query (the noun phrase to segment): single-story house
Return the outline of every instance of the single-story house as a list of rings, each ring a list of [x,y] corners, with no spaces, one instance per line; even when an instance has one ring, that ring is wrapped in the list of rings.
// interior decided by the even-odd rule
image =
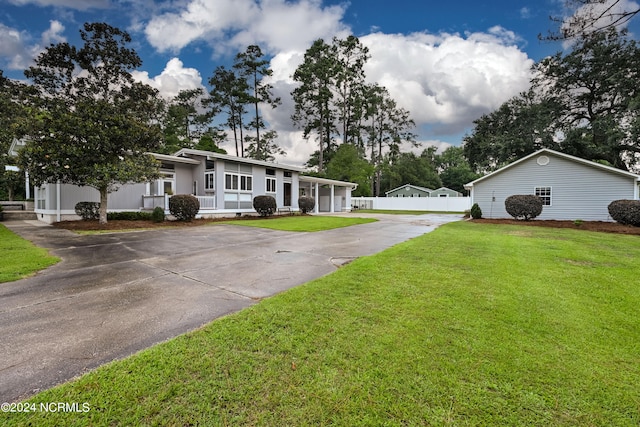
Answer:
[[[622,199],[639,199],[639,175],[548,149],[542,149],[465,185],[466,189],[470,191],[471,203],[477,203],[481,209],[484,218],[512,218],[505,210],[505,199],[509,196],[519,194],[532,194],[541,197],[543,201],[543,211],[537,219],[548,220],[571,220],[612,221],[608,213],[608,206],[612,201]]]
[[[298,197],[304,195],[314,197],[316,201],[315,212],[340,212],[351,210],[351,193],[358,185],[354,183],[331,180],[301,175],[305,169],[293,166],[192,149],[182,149],[173,155],[168,155],[152,153],[161,164],[160,178],[151,182],[124,185],[117,191],[108,195],[108,211],[134,211],[151,210],[158,206],[163,207],[168,214],[168,200],[172,194],[192,194],[200,200],[200,217],[233,216],[256,213],[253,207],[253,197],[260,195],[271,195],[276,199],[278,210],[298,211]],[[80,187],[75,185],[50,183],[34,189],[35,211],[39,219],[49,223],[64,220],[77,219],[74,208],[78,201],[99,201],[99,192],[91,187]]]
[[[406,184],[389,191],[385,193],[386,197],[463,197],[462,193],[456,191],[445,187],[441,187],[435,190],[410,184]]]
[[[431,190],[430,197],[463,197],[463,194],[455,190],[444,187],[441,187],[437,189],[432,191]]]
[[[410,184],[406,184],[391,190],[385,193],[386,197],[428,197],[433,190],[428,188],[417,186]]]

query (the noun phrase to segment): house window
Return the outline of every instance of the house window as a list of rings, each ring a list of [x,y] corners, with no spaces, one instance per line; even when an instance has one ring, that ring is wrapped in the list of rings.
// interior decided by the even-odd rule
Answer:
[[[275,176],[276,174],[274,169],[266,169],[266,175],[269,176]]]
[[[207,190],[211,191],[215,190],[215,172],[213,171],[209,171],[205,172],[205,190]]]
[[[551,206],[551,200],[552,194],[551,187],[536,187],[535,190],[535,195],[541,198],[542,202],[543,202],[543,206]]]
[[[225,173],[225,190],[231,190],[248,191],[248,192],[252,191],[252,176],[248,175],[239,174],[231,173]]]
[[[275,193],[276,191],[276,179],[274,178],[267,177],[266,180],[266,192]]]

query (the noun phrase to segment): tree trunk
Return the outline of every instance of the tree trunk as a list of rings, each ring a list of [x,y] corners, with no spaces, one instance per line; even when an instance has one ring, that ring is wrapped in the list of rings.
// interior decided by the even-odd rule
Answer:
[[[104,188],[99,190],[100,192],[100,196],[99,219],[99,223],[102,224],[107,224],[107,205],[108,193],[106,188]]]

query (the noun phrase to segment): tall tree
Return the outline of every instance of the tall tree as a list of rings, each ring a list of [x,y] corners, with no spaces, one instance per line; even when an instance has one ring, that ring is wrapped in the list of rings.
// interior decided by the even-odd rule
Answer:
[[[465,192],[464,185],[480,177],[480,175],[475,173],[464,156],[464,150],[462,147],[452,146],[440,153],[434,156],[434,161],[443,186],[457,191],[463,193]]]
[[[546,37],[539,37],[550,40],[567,40],[578,39],[584,36],[603,31],[606,32],[613,28],[616,29],[623,27],[640,12],[640,8],[637,3],[624,0],[565,0],[565,6],[573,12],[569,17],[554,17],[550,18],[559,26],[558,32],[550,32]]]
[[[327,178],[357,183],[358,187],[353,193],[354,196],[360,196],[367,197],[371,195],[371,184],[374,172],[374,167],[364,159],[362,154],[356,146],[352,144],[341,144],[327,165],[325,175]]]
[[[379,197],[381,193],[382,174],[385,160],[393,163],[400,152],[402,143],[408,143],[415,147],[418,146],[414,135],[411,131],[415,125],[408,111],[398,106],[396,102],[390,96],[386,88],[375,84],[367,87],[365,118],[368,123],[365,127],[370,154],[370,159],[376,170],[373,184],[372,193]]]
[[[259,146],[253,137],[247,137],[246,139],[248,143],[246,150],[247,157],[264,161],[274,161],[276,155],[286,155],[286,152],[277,144],[276,140],[278,136],[276,130],[269,130],[263,134],[262,141]]]
[[[442,184],[434,165],[428,156],[418,156],[410,151],[403,153],[399,153],[395,159],[384,164],[379,195],[405,184],[411,184],[428,188],[435,189],[440,188]]]
[[[360,98],[364,95],[363,90],[365,83],[364,66],[370,57],[368,48],[364,47],[357,37],[352,35],[344,39],[333,38],[332,51],[336,62],[334,77],[335,93],[335,106],[338,121],[341,125],[341,137],[344,142],[358,144],[359,125],[363,112],[363,103]]]
[[[463,152],[475,172],[482,173],[490,172],[533,152],[541,148],[559,149],[556,136],[558,118],[562,107],[549,98],[542,98],[533,89],[515,97],[502,104],[497,110],[485,115],[474,121],[475,127],[472,133],[464,137]]]
[[[234,67],[239,73],[239,77],[246,81],[248,90],[246,101],[248,104],[252,104],[254,112],[252,120],[246,126],[248,130],[251,129],[255,130],[255,138],[251,139],[255,145],[255,149],[249,150],[250,154],[259,156],[258,160],[265,160],[264,156],[266,151],[272,151],[272,145],[276,143],[272,138],[268,143],[270,146],[270,150],[265,150],[262,139],[260,134],[260,130],[265,128],[265,124],[260,113],[260,105],[268,105],[272,108],[276,108],[281,102],[280,98],[276,97],[272,94],[272,85],[265,83],[264,78],[272,75],[272,70],[268,67],[269,61],[265,59],[260,47],[256,45],[249,45],[245,51],[236,55]]]
[[[581,39],[569,54],[558,53],[541,61],[536,67],[536,77],[533,81],[534,89],[561,107],[558,122],[564,134],[564,138],[560,143],[564,151],[591,160],[602,160],[617,168],[630,169],[640,157],[640,137],[631,125],[640,113],[636,106],[640,95],[637,83],[640,79],[640,50],[636,42],[612,29],[606,31],[594,33]]]
[[[84,45],[78,48],[65,42],[52,45],[39,55],[34,65],[24,72],[40,93],[40,103],[33,105],[37,111],[33,116],[27,145],[20,153],[20,164],[28,171],[35,185],[50,182],[57,182],[94,187],[100,192],[100,223],[107,223],[107,196],[124,184],[154,179],[158,174],[158,164],[148,152],[158,148],[163,136],[158,124],[162,107],[157,91],[149,86],[133,80],[131,72],[142,64],[136,51],[126,46],[132,41],[128,33],[104,23],[86,23],[80,33]]]
[[[209,116],[214,117],[221,113],[226,114],[226,124],[232,132],[234,137],[236,156],[243,157],[244,153],[244,138],[243,134],[244,118],[248,101],[248,87],[246,79],[240,77],[232,70],[227,69],[223,66],[220,66],[215,69],[213,76],[209,80],[209,84],[212,88],[209,97],[203,100],[203,105],[209,109]]]
[[[336,133],[335,118],[335,112],[332,108],[331,104],[333,97],[332,87],[335,68],[335,59],[330,46],[321,39],[317,39],[305,53],[303,62],[296,70],[293,76],[293,80],[301,84],[293,90],[292,95],[295,105],[295,109],[292,118],[294,124],[301,128],[305,139],[314,135],[319,145],[318,156],[318,171],[322,172],[325,165],[324,152],[331,144]]]
[[[181,148],[192,148],[197,144],[199,139],[208,129],[207,123],[209,119],[206,115],[200,112],[198,108],[205,91],[201,88],[196,89],[186,90],[180,91],[177,96],[169,101],[164,124],[165,143],[162,152],[171,153],[176,151]]]

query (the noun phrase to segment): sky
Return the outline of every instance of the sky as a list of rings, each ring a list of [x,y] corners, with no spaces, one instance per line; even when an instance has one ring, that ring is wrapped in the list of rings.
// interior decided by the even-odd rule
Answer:
[[[344,38],[352,33],[370,50],[371,58],[365,66],[366,80],[385,86],[400,107],[410,111],[421,148],[434,145],[441,150],[452,145],[459,146],[472,129],[474,120],[496,109],[507,100],[528,89],[532,64],[565,48],[560,42],[540,41],[537,35],[558,29],[549,16],[564,17],[574,12],[565,9],[565,0],[458,0],[454,3],[426,0],[178,0],[0,0],[0,67],[6,76],[24,80],[23,72],[49,44],[65,41],[80,46],[79,30],[85,22],[104,22],[129,32],[133,40],[132,45],[144,62],[134,77],[153,86],[168,100],[184,89],[203,87],[209,91],[207,81],[217,66],[230,64],[234,56],[253,43],[259,45],[270,61],[274,94],[282,98],[282,105],[273,110],[262,109],[269,128],[278,131],[278,143],[288,153],[277,161],[301,166],[317,147],[313,141],[305,141],[290,119],[293,108],[290,92],[296,87],[291,77],[314,40],[321,38],[329,42],[334,37]],[[640,33],[637,22],[632,22],[630,31]],[[233,155],[232,142],[221,146]],[[633,0],[621,0],[625,4],[633,4]]]

